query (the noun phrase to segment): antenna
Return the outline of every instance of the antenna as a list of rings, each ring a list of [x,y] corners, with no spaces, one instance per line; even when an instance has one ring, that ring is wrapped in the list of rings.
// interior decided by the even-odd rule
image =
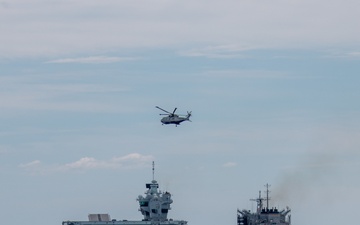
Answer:
[[[154,176],[154,172],[155,168],[154,169],[155,165],[154,160],[152,163],[152,176],[153,180],[155,180]]]
[[[255,199],[249,199],[252,201],[256,201],[257,203],[257,212],[260,213],[263,206],[263,202],[265,199],[261,197],[261,191],[259,191],[259,197]]]
[[[269,202],[270,198],[269,197],[269,191],[270,193],[269,188],[270,187],[272,186],[267,183],[265,186],[266,188],[266,197],[267,205],[267,209],[269,209]]]

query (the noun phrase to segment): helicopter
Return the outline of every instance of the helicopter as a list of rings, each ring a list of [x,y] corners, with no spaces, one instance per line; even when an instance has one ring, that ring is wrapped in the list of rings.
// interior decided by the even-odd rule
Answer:
[[[177,114],[175,114],[175,110],[176,112],[177,108],[174,109],[172,113],[165,110],[157,106],[155,107],[165,112],[167,113],[165,114],[158,114],[161,115],[167,115],[167,116],[162,118],[161,121],[162,125],[167,124],[171,124],[180,125],[181,122],[188,121],[192,122],[191,121],[189,118],[191,117],[191,111],[186,113],[188,114],[184,117],[182,117]]]

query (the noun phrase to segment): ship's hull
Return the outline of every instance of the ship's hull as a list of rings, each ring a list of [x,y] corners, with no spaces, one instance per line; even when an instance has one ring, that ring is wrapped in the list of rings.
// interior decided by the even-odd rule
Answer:
[[[62,225],[185,225],[188,223],[185,221],[174,220],[170,220],[168,221],[123,221],[64,221],[63,220]]]

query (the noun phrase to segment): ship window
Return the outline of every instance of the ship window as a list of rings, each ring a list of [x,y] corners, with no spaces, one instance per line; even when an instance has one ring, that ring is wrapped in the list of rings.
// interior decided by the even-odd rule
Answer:
[[[151,213],[157,213],[157,210],[155,209],[150,210],[153,212]]]
[[[168,213],[168,209],[162,209],[162,211],[160,212],[164,213]]]
[[[140,206],[148,206],[148,202],[144,201],[141,201],[140,204]]]

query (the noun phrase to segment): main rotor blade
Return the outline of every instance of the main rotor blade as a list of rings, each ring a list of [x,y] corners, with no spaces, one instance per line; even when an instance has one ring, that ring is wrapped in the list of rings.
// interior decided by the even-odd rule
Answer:
[[[174,114],[177,109],[178,108],[175,108],[172,114]]]
[[[157,106],[155,107],[167,113],[171,114],[173,114]]]

